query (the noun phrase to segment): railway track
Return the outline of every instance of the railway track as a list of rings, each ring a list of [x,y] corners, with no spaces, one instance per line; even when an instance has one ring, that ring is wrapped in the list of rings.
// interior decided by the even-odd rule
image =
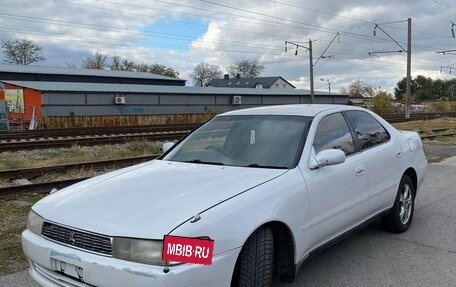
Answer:
[[[200,124],[174,124],[172,125],[138,126],[77,128],[44,130],[5,132],[0,132],[0,152],[49,148],[67,147],[75,145],[87,146],[120,143],[141,139],[153,140],[158,141],[179,139],[186,135],[188,132],[196,128]],[[406,121],[432,119],[443,117],[456,117],[456,113],[422,113],[418,114],[411,114],[411,118],[407,119],[402,115],[383,115],[384,119],[391,123],[404,122]]]
[[[17,179],[26,178],[30,179],[50,174],[59,173],[63,173],[70,170],[79,169],[88,169],[101,170],[110,167],[115,167],[119,168],[128,166],[151,160],[159,156],[157,155],[149,155],[147,156],[129,157],[109,160],[86,162],[80,163],[59,165],[18,169],[0,170],[0,178],[7,179]],[[76,178],[74,179],[70,179],[36,183],[21,185],[11,186],[0,188],[0,199],[10,199],[21,193],[39,193],[46,194],[53,188],[59,189],[83,180],[88,178]]]
[[[139,133],[162,132],[172,131],[193,130],[201,124],[169,124],[167,125],[132,126],[106,127],[73,128],[59,129],[50,129],[32,130],[0,132],[0,141],[15,141],[22,140],[45,139],[58,139],[64,137],[71,137],[95,135],[110,135],[132,133]]]
[[[381,115],[384,119],[390,123],[395,123],[412,121],[423,120],[427,120],[445,117],[456,117],[456,112],[442,112],[440,113],[422,113],[412,114],[411,113],[410,118],[406,119],[404,115],[395,114],[385,115]]]
[[[7,170],[0,170],[0,178],[12,179],[23,178],[29,178],[42,176],[51,173],[61,173],[73,169],[80,169],[84,168],[97,169],[102,169],[111,166],[122,167],[135,164],[156,158],[159,155],[152,155],[148,156],[145,156],[99,161],[71,164],[31,168]],[[59,189],[83,180],[88,178],[75,178],[77,179],[72,179],[38,183],[0,188],[0,199],[8,199],[15,198],[18,194],[27,193],[38,193],[47,194],[53,188]],[[452,128],[437,128],[439,129],[425,130],[418,131],[422,139],[430,139],[438,137],[455,136],[456,134]]]
[[[118,143],[122,143],[135,140],[143,139],[159,141],[180,139],[192,130],[199,126],[199,124],[180,124],[178,125],[143,126],[123,127],[94,128],[74,129],[43,130],[27,131],[5,132],[0,133],[0,152],[49,148],[69,147],[75,145],[85,146],[96,145],[101,145]]]
[[[16,141],[0,142],[0,152],[10,151],[27,150],[49,148],[70,147],[74,145],[85,146],[121,143],[142,139],[157,141],[174,140],[181,138],[188,134],[189,130],[183,131],[164,132],[138,133],[131,133],[111,135],[80,136],[55,139],[37,139],[21,141]]]
[[[16,169],[0,170],[0,178],[7,179],[32,178],[47,175],[53,173],[63,173],[70,170],[81,169],[87,169],[100,170],[104,169],[108,167],[123,167],[136,164],[154,159],[159,155],[149,155],[145,156],[130,157],[106,160],[67,164],[39,167],[26,168],[20,169]]]
[[[15,199],[18,195],[23,194],[31,193],[44,194],[48,194],[53,188],[60,189],[71,185],[89,178],[90,177],[82,178],[69,179],[54,181],[37,183],[25,185],[10,186],[8,187],[0,188],[0,199],[7,200],[11,199]]]

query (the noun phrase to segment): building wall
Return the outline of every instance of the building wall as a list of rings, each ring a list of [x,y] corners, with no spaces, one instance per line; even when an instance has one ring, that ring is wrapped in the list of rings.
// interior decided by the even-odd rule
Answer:
[[[43,116],[68,116],[71,112],[78,116],[112,115],[135,115],[158,114],[193,114],[204,113],[208,110],[219,113],[237,109],[266,105],[311,103],[309,96],[289,95],[242,95],[241,105],[231,105],[232,95],[206,95],[184,94],[124,94],[126,104],[114,105],[114,98],[119,95],[108,93],[88,94],[78,93],[65,93],[43,92],[42,111]],[[347,101],[347,97],[321,96],[315,96],[316,103],[334,103],[345,104]]]
[[[28,121],[32,118],[33,108],[35,108],[35,114],[38,119],[40,119],[42,115],[41,110],[42,105],[41,96],[41,92],[39,91],[21,87],[9,84],[5,84],[4,87],[3,97],[5,98],[5,94],[7,90],[12,89],[18,89],[23,91],[24,107],[24,113],[18,113],[8,112],[8,119],[13,121],[17,121],[21,120],[24,121]]]
[[[294,87],[287,82],[282,79],[279,78],[270,88],[273,89],[294,89]]]
[[[114,105],[114,98],[120,94],[106,93],[85,93],[43,92],[42,111],[44,124],[49,128],[84,126],[139,125],[180,123],[191,122],[202,122],[217,114],[237,109],[254,107],[266,105],[310,103],[310,96],[298,95],[242,95],[241,105],[235,105],[231,104],[233,95],[208,95],[186,94],[122,94],[126,100],[126,105]],[[320,96],[315,96],[316,103],[347,104],[347,98],[338,96]]]
[[[115,104],[115,97],[121,95],[113,93],[94,93],[46,92],[5,84],[5,90],[12,89],[23,89],[25,113],[8,113],[8,119],[13,122],[20,122],[27,126],[27,121],[30,121],[34,106],[36,115],[44,127],[52,128],[85,126],[136,125],[165,124],[191,122],[202,122],[217,114],[233,110],[267,105],[288,104],[305,104],[310,103],[310,97],[306,95],[241,95],[241,104],[237,105],[232,104],[233,95],[215,94],[209,95],[187,94],[122,94],[126,100],[126,105]],[[347,104],[347,97],[341,96],[325,96],[315,95],[316,103]],[[5,98],[4,93],[0,93],[0,100]]]

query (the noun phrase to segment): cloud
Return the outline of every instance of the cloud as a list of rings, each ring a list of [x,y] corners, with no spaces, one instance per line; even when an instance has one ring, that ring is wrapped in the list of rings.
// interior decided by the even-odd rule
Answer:
[[[368,52],[396,51],[406,47],[407,23],[401,22],[379,25],[386,33],[377,28],[375,37],[373,31],[376,23],[394,22],[412,18],[412,75],[420,74],[435,78],[450,78],[448,67],[456,63],[456,56],[437,54],[438,51],[456,49],[456,39],[452,38],[450,30],[450,21],[455,21],[456,4],[445,1],[419,0],[413,2],[392,0],[374,1],[350,0],[346,1],[258,0],[245,1],[233,0],[229,2],[217,0],[191,1],[158,0],[154,1],[98,0],[44,0],[40,1],[19,0],[15,1],[3,1],[0,16],[0,30],[3,38],[27,38],[38,42],[43,48],[47,61],[41,64],[52,66],[65,66],[65,62],[75,62],[84,56],[97,52],[124,57],[139,62],[164,64],[180,72],[180,78],[188,79],[193,67],[203,61],[226,68],[236,61],[243,59],[258,61],[266,67],[264,76],[282,76],[300,88],[309,88],[309,52],[299,47],[298,56],[294,55],[295,48],[290,45],[287,53],[284,49],[285,41],[291,41],[306,46],[312,38],[314,62],[327,49],[314,68],[316,90],[327,90],[327,83],[319,79],[330,79],[332,91],[336,91],[356,80],[361,80],[370,85],[391,91],[395,85],[406,73],[406,53],[382,53],[369,57]],[[340,36],[329,46],[336,32],[340,32]],[[179,25],[166,25],[166,23],[179,23]]]

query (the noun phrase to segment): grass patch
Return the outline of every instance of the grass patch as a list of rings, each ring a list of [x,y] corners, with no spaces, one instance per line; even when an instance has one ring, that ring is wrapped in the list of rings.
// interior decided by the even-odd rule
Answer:
[[[31,194],[22,194],[18,196],[18,200],[22,201],[23,202],[27,202],[31,204],[34,204],[46,196],[42,194],[33,193]]]
[[[441,119],[425,120],[415,121],[400,123],[396,123],[392,125],[396,128],[400,130],[421,131],[423,135],[430,135],[434,134],[433,129],[445,128],[449,131],[456,131],[456,118],[439,118]],[[456,145],[456,136],[440,136],[435,138],[429,139],[423,139],[423,142],[430,145]],[[443,132],[434,132],[437,134]]]
[[[399,123],[394,123],[393,126],[400,130],[423,131],[429,131],[433,129],[442,128],[451,128],[456,129],[456,118],[439,118],[441,119],[426,120],[414,121]]]
[[[437,155],[435,156],[433,156],[427,157],[428,161],[428,163],[437,163],[442,161],[447,158],[447,156]]]
[[[142,140],[127,143],[103,146],[82,147],[78,146],[73,146],[69,148],[65,148],[47,149],[27,151],[6,152],[0,153],[0,170],[30,167],[40,167],[54,165],[76,163],[91,161],[112,159],[126,157],[151,155],[161,153],[162,144],[157,142],[153,142]]]
[[[26,221],[27,215],[30,209],[31,203],[27,201],[17,200],[12,201],[0,201],[0,276],[21,271],[26,269],[28,265],[22,250],[20,237],[21,233],[26,227]],[[25,199],[32,201],[38,199],[35,197],[30,197]]]
[[[17,227],[0,232],[0,276],[17,272],[25,270],[28,266],[25,256],[23,253],[21,243],[20,236],[21,232],[26,228],[24,227]]]

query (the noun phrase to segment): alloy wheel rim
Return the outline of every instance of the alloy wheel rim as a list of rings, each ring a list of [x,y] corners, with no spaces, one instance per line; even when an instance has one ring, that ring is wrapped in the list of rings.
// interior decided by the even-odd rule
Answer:
[[[407,224],[411,216],[412,208],[412,193],[411,188],[409,184],[405,184],[401,192],[400,197],[400,211],[399,216],[402,224]]]

